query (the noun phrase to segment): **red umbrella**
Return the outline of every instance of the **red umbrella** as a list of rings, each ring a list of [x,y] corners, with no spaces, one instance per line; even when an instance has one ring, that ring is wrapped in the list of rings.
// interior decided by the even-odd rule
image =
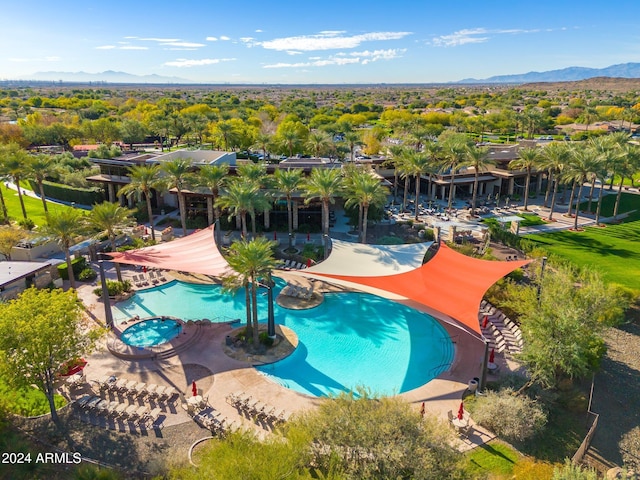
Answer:
[[[195,380],[192,383],[192,390],[193,396],[197,396],[197,388]]]
[[[310,241],[310,233],[307,233],[307,241]]]
[[[308,258],[307,261],[307,268],[311,267],[312,262],[311,258]]]
[[[489,361],[490,363],[494,363],[495,357],[495,350],[493,347],[492,349],[489,356]]]
[[[277,240],[277,233],[278,232],[274,231],[274,241]]]
[[[83,358],[77,360],[66,362],[63,366],[61,371],[65,373],[60,373],[60,376],[69,376],[74,375],[82,371],[87,364],[87,361]]]
[[[462,420],[464,416],[464,405],[462,401],[461,403],[458,412],[457,416],[459,420]]]
[[[482,326],[482,328],[486,328],[488,324],[488,315],[485,315],[483,319]]]
[[[421,416],[424,417],[425,413],[425,402],[422,402],[420,412]]]

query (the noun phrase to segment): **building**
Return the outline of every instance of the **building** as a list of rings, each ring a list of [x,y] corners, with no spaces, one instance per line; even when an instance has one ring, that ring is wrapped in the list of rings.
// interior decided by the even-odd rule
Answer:
[[[0,264],[0,298],[6,300],[14,298],[27,288],[34,286],[38,288],[43,288],[49,285],[53,280],[58,278],[56,267],[50,262],[9,261],[2,261]]]

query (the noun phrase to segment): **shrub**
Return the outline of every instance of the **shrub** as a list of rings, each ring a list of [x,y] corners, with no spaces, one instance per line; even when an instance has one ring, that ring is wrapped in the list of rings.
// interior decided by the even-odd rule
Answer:
[[[261,332],[259,335],[259,339],[260,343],[268,347],[272,346],[274,341],[273,338],[269,337],[267,332]]]
[[[97,276],[97,273],[91,268],[84,268],[79,274],[77,278],[80,281],[86,282],[95,280]]]
[[[535,436],[543,430],[547,422],[547,416],[540,405],[535,401],[527,397],[513,394],[513,390],[505,389],[498,392],[488,391],[485,397],[478,397],[473,409],[473,417],[475,421],[496,433],[500,437],[510,441],[523,442]]]
[[[78,278],[79,274],[86,268],[86,261],[84,257],[80,257],[72,259],[72,267],[74,275],[74,278]],[[69,280],[68,270],[66,262],[64,262],[57,266],[58,272],[60,277],[65,280]]]
[[[18,221],[18,226],[19,224],[23,229],[31,231],[35,227],[35,223],[32,219],[28,218],[23,218]]]
[[[202,229],[207,227],[207,219],[203,217],[196,217],[194,218],[187,218],[186,222],[185,222],[187,229]]]
[[[116,296],[126,292],[130,292],[132,288],[130,280],[124,280],[123,282],[108,280],[106,282],[109,296]],[[93,290],[94,294],[98,296],[102,296],[102,288],[97,288]]]

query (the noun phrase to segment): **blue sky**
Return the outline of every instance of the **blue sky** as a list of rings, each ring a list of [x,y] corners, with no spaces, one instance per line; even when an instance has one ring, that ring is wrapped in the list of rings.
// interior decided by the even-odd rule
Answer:
[[[208,83],[413,83],[444,82],[578,66],[600,68],[619,63],[640,62],[640,19],[637,2],[622,0],[614,2],[529,1],[474,1],[434,2],[426,0],[293,2],[272,0],[204,1],[129,0],[83,1],[24,0],[3,6],[0,33],[0,79],[28,78],[36,72],[98,72],[113,70],[139,75],[155,74]]]

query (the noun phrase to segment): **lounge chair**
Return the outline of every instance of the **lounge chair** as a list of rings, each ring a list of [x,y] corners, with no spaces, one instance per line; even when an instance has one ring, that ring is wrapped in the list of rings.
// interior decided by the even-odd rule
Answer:
[[[156,271],[156,277],[159,281],[166,282],[167,280],[164,276],[162,271]]]
[[[145,426],[149,427],[153,427],[155,423],[158,419],[162,413],[162,411],[159,407],[155,407],[157,408],[154,408],[149,412],[145,415],[144,421]]]
[[[133,281],[135,286],[137,287],[141,287],[145,284],[144,283],[142,275],[140,275],[136,274],[132,276],[132,281]]]
[[[159,282],[159,281],[156,277],[156,275],[154,271],[150,271],[148,274],[149,279],[150,279],[153,284],[158,284]]]

